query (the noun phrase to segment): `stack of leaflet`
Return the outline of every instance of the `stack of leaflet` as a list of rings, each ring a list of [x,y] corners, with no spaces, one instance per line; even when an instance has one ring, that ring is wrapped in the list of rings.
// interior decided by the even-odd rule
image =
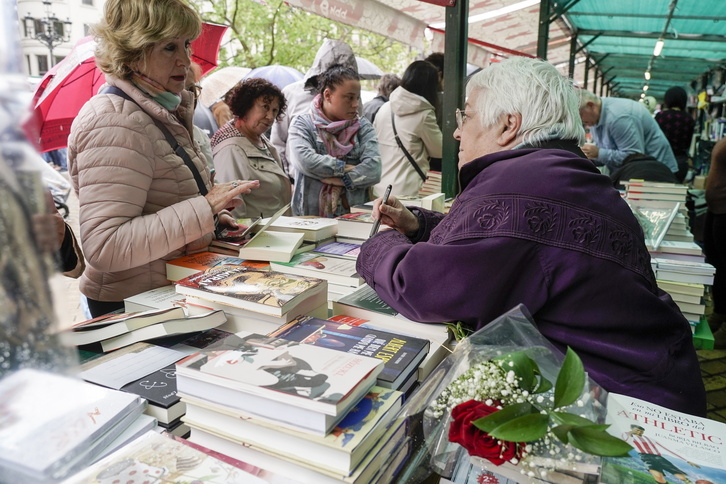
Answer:
[[[215,451],[302,483],[319,484],[344,482],[352,484],[375,482],[391,457],[407,445],[407,427],[396,424],[395,417],[402,404],[402,392],[374,386],[385,365],[382,360],[315,345],[240,331],[177,363],[177,387],[187,410],[182,418],[191,428],[191,441]]]

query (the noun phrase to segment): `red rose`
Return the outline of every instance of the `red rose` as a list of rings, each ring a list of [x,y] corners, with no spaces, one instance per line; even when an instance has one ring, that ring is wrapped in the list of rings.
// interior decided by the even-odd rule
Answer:
[[[452,411],[452,420],[449,432],[449,440],[464,447],[470,455],[484,458],[496,465],[500,465],[515,458],[519,460],[522,456],[525,443],[518,443],[499,440],[491,437],[486,433],[474,426],[472,422],[498,411],[499,409],[474,400],[470,400],[456,406]]]

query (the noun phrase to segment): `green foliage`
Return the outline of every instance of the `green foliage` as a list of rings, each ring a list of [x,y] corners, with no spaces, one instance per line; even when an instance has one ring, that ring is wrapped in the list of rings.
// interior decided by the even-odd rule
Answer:
[[[341,40],[349,44],[357,55],[365,58],[376,64],[385,72],[393,72],[401,75],[407,66],[421,54],[405,45],[382,36],[350,27],[289,6],[282,0],[268,0],[266,6],[251,0],[190,0],[200,13],[204,21],[229,26],[231,33],[231,40],[221,46],[219,59],[221,67],[233,65],[252,68],[274,64],[286,65],[297,69],[304,73],[309,69],[319,48],[325,39]]]
[[[557,378],[555,386],[555,397],[554,404],[555,408],[563,407],[573,404],[579,397],[585,385],[585,374],[583,365],[578,355],[569,347],[568,348],[564,361]]]
[[[456,341],[460,341],[470,335],[473,331],[472,329],[466,326],[460,321],[455,323],[451,322],[446,324],[447,328],[451,331]]]

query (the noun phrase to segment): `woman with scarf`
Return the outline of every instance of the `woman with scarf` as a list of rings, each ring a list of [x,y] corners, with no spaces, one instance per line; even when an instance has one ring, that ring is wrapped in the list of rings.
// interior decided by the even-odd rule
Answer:
[[[193,135],[194,94],[184,89],[191,65],[189,44],[201,33],[201,18],[184,0],[107,0],[101,23],[93,27],[97,40],[96,63],[106,76],[107,86],[86,103],[73,123],[69,140],[69,167],[73,186],[78,196],[81,243],[88,265],[80,281],[80,290],[88,299],[89,309],[94,317],[123,308],[124,298],[168,284],[165,267],[166,261],[205,249],[214,236],[215,227],[238,228],[227,209],[241,203],[239,196],[259,186],[259,181],[232,180],[213,186],[205,158]]]
[[[364,203],[372,199],[369,188],[379,182],[381,174],[381,160],[375,130],[368,120],[358,116],[361,89],[358,75],[352,69],[339,65],[333,65],[318,78],[319,94],[312,100],[310,112],[295,117],[290,127],[288,144],[290,160],[296,170],[296,176],[292,204],[293,214],[333,217],[349,213],[351,206]]]

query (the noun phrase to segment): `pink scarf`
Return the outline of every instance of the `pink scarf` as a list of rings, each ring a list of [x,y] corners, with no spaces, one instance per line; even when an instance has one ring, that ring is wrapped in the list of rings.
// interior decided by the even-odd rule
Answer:
[[[351,120],[331,121],[326,117],[322,110],[322,95],[318,94],[312,101],[312,111],[313,121],[320,134],[328,154],[337,158],[341,158],[348,154],[354,146],[354,138],[360,127],[359,119],[357,117]]]

